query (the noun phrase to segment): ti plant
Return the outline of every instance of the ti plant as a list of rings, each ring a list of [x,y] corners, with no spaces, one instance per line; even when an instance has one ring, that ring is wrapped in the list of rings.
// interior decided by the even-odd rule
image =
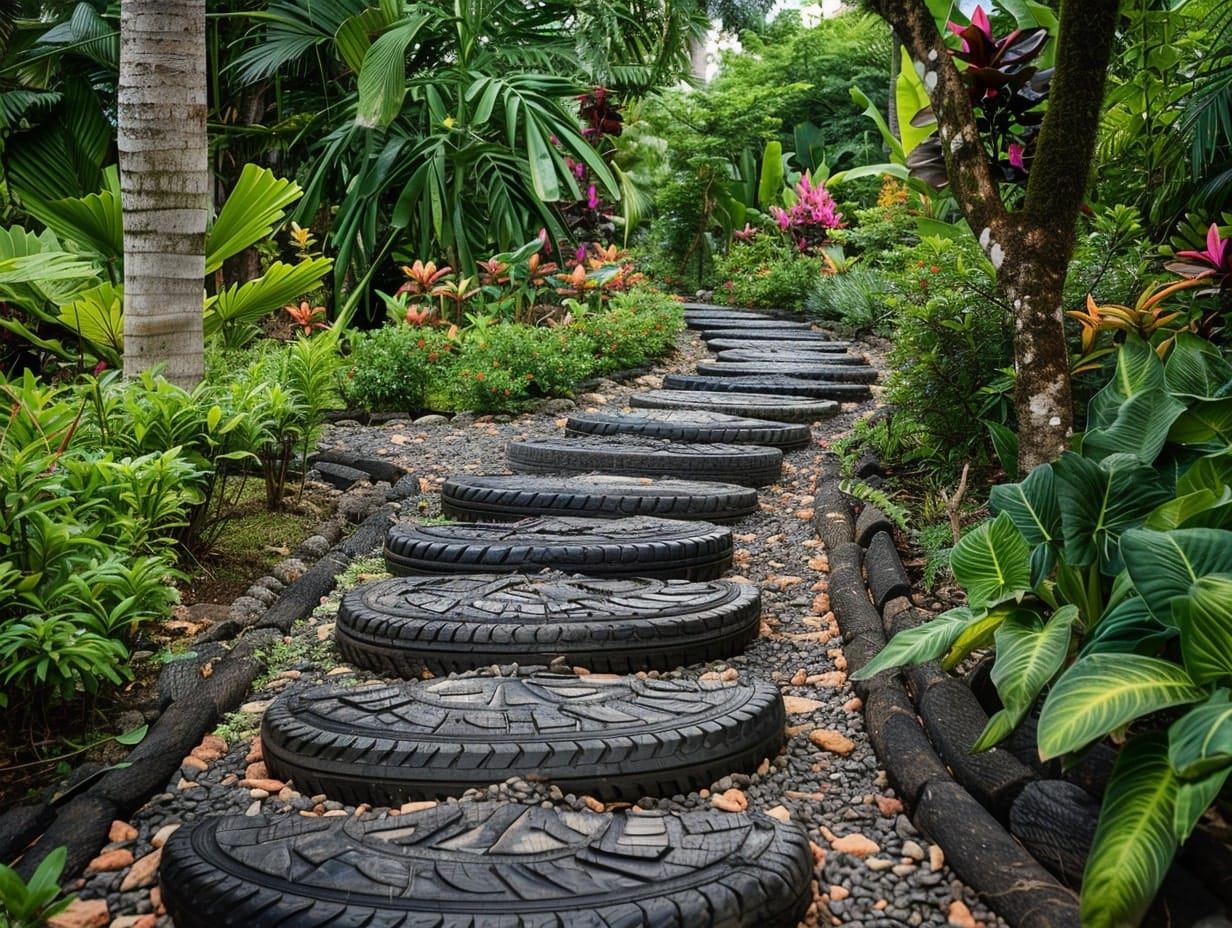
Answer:
[[[968,604],[898,636],[854,678],[867,678],[894,666],[941,658],[951,667],[975,649],[993,647],[996,653],[992,678],[1003,706],[991,719],[973,749],[994,747],[1018,725],[1043,695],[1037,745],[1044,760],[1076,753],[1104,737],[1123,743],[1105,795],[1082,886],[1082,924],[1096,928],[1138,924],[1179,847],[1220,793],[1232,769],[1232,366],[1211,343],[1181,331],[1165,363],[1145,340],[1131,333],[1120,348],[1113,379],[1091,400],[1088,429],[1058,461],[1035,468],[1023,482],[994,486],[988,504],[996,516],[969,532],[952,551],[952,572],[967,592]]]

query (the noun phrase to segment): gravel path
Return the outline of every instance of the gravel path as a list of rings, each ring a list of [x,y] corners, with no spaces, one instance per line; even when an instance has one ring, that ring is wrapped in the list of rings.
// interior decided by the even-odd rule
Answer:
[[[743,654],[727,661],[682,668],[662,676],[770,679],[780,685],[788,713],[788,748],[753,774],[733,774],[694,794],[642,799],[644,808],[759,808],[803,824],[815,846],[817,900],[804,925],[963,926],[1003,924],[945,867],[942,853],[912,828],[865,738],[860,702],[846,682],[844,658],[827,592],[826,555],[811,526],[813,491],[827,440],[847,430],[872,404],[845,404],[840,415],[814,428],[814,444],[786,454],[781,482],[760,492],[760,510],[734,527],[736,549],[731,576],[760,585],[764,606],[761,634]],[[399,810],[353,808],[320,796],[305,796],[267,776],[254,735],[264,706],[276,695],[322,682],[363,681],[371,676],[343,665],[329,644],[335,596],[286,640],[286,651],[274,656],[274,669],[240,712],[185,760],[178,776],[127,823],[116,823],[108,846],[80,884],[78,914],[92,907],[96,921],[71,923],[130,928],[164,928],[172,923],[162,911],[156,884],[159,849],[177,824],[213,814],[368,815],[398,814]],[[450,473],[503,473],[504,445],[508,440],[559,435],[569,404],[557,401],[544,412],[513,418],[459,416],[450,421],[394,421],[375,427],[340,424],[328,429],[321,448],[368,452],[404,466],[419,478],[421,494],[402,503],[402,516],[439,516],[439,487]],[[709,354],[695,332],[679,337],[677,354],[655,372],[627,384],[601,382],[576,399],[579,409],[620,409],[631,392],[659,386],[663,371],[687,372]],[[566,795],[546,784],[515,780],[450,801],[481,802],[496,799],[596,808],[601,804],[589,797]],[[524,672],[529,668],[503,667],[479,673]]]

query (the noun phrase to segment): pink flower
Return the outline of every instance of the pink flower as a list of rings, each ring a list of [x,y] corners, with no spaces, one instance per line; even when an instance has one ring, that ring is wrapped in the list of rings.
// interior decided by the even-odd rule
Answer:
[[[988,37],[990,44],[993,40],[991,25],[986,13],[981,6],[977,6],[970,19],[970,24],[984,33]],[[946,26],[960,37],[967,27],[952,21],[948,21]],[[965,36],[962,40],[962,47],[965,52],[971,51]]]
[[[580,265],[584,263],[588,253],[587,246],[583,245],[577,248],[574,256],[576,262]]]
[[[772,216],[776,221],[781,230],[786,231],[790,226],[792,221],[788,212],[776,206],[771,206],[770,211]]]
[[[598,208],[600,202],[594,185],[590,185],[587,194],[587,208],[594,209]]]
[[[1008,156],[1011,166],[1018,169],[1024,169],[1024,162],[1023,158],[1025,150],[1023,146],[1017,142],[1009,143],[1008,150]]]

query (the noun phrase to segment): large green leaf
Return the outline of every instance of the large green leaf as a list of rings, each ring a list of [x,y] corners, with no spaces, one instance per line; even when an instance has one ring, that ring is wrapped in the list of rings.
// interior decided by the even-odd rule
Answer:
[[[299,199],[303,191],[294,181],[276,176],[268,169],[250,163],[245,165],[236,184],[207,233],[206,246],[206,275],[212,274],[229,258],[269,237],[285,215],[285,208]]]
[[[1169,867],[1176,850],[1173,821],[1178,782],[1168,762],[1164,735],[1155,733],[1134,738],[1122,748],[1109,780],[1083,878],[1080,908],[1083,928],[1126,928],[1140,923]]]
[[[1165,445],[1174,422],[1186,411],[1186,405],[1163,389],[1152,388],[1139,391],[1125,400],[1115,411],[1115,417],[1104,425],[1090,429],[1083,435],[1082,448],[1084,456],[1098,461],[1112,454],[1119,453],[1132,454],[1148,464],[1156,459]]]
[[[883,670],[938,658],[949,650],[953,643],[976,618],[968,607],[960,607],[942,614],[917,627],[901,631],[893,636],[883,649],[867,664],[851,675],[852,680],[862,680],[870,678]]]
[[[104,173],[106,187],[103,191],[78,198],[43,200],[27,195],[24,201],[26,209],[64,241],[72,242],[94,254],[104,263],[119,266],[124,252],[118,169],[112,165]]]
[[[1052,687],[1042,708],[1038,730],[1038,741],[1041,758],[1046,760],[1076,750],[1146,714],[1201,699],[1204,693],[1177,664],[1161,659],[1124,654],[1092,654],[1079,659],[1066,670]]]
[[[935,121],[919,126],[913,121],[918,113],[932,106],[922,77],[916,70],[908,49],[904,44],[901,48],[901,66],[895,82],[895,89],[898,137],[900,138],[904,155],[910,154],[920,143],[931,136],[938,129]]]
[[[1232,767],[1226,766],[1199,779],[1190,781],[1183,780],[1179,781],[1174,814],[1174,837],[1178,843],[1184,843],[1210,806],[1215,802],[1232,772]]]
[[[865,107],[863,114],[872,120],[877,127],[888,150],[893,163],[900,166],[906,166],[906,153],[900,140],[896,134],[892,132],[875,103],[857,86],[852,86],[849,91],[854,102],[858,105]],[[848,178],[856,176],[852,171],[843,172]],[[837,184],[837,175],[831,180]],[[906,118],[910,119],[913,114],[909,114]]]
[[[1106,576],[1118,574],[1122,566],[1119,544],[1122,533],[1141,524],[1155,507],[1170,497],[1171,493],[1155,470],[1133,455],[1113,454],[1097,463],[1072,452],[1066,452],[1053,465],[1056,478],[1063,530],[1063,554],[1069,564],[1081,568],[1095,563]]]
[[[1216,771],[1232,765],[1232,692],[1224,686],[1215,690],[1205,702],[1192,708],[1169,727],[1169,759],[1178,776],[1188,779],[1206,776]]]
[[[1232,488],[1224,487],[1218,495],[1213,491],[1204,488],[1166,502],[1154,510],[1143,524],[1144,528],[1160,531],[1167,531],[1185,527],[1203,527],[1221,529],[1232,528]]]
[[[990,492],[989,507],[994,514],[1006,512],[1030,545],[1034,546],[1053,542],[1059,536],[1061,529],[1061,518],[1052,466],[1047,464],[1035,467],[1024,480],[1018,483],[995,485]]]
[[[332,266],[332,260],[327,258],[312,258],[293,265],[276,262],[259,278],[224,289],[208,302],[204,320],[205,335],[225,334],[228,328],[239,330],[254,324],[267,315],[289,304],[317,286]]]
[[[1232,363],[1225,359],[1217,346],[1207,340],[1188,332],[1180,332],[1175,337],[1174,346],[1165,365],[1165,373],[1168,389],[1173,393],[1203,399],[1210,399],[1221,395],[1232,379]]]
[[[1192,679],[1197,683],[1232,681],[1232,574],[1214,574],[1198,578],[1191,587],[1187,596],[1177,598],[1172,601],[1173,617],[1180,631],[1181,650],[1184,664]],[[1229,543],[1232,546],[1232,532],[1227,532]]]
[[[1174,625],[1173,604],[1176,598],[1188,595],[1192,586],[1199,578],[1212,574],[1232,574],[1232,531],[1204,528],[1192,528],[1161,532],[1131,529],[1121,538],[1121,551],[1127,569],[1135,587],[1154,616],[1165,625]]]
[[[1067,656],[1073,626],[1078,614],[1077,607],[1068,605],[1060,609],[1047,620],[1032,610],[1016,608],[995,633],[996,655],[991,677],[1003,705],[1002,709],[992,716],[979,738],[972,747],[972,752],[985,750],[998,743],[1014,730],[1030,710],[1044,688],[1060,670]]]
[[[1117,354],[1117,362],[1112,378],[1091,400],[1088,410],[1089,428],[1107,428],[1113,424],[1121,406],[1132,397],[1143,392],[1167,389],[1164,365],[1152,347],[1140,337],[1131,334],[1120,347]]]
[[[785,181],[781,142],[774,140],[766,144],[761,161],[758,186],[758,207],[765,212],[771,205],[782,206]]]
[[[1079,656],[1098,653],[1128,653],[1149,656],[1157,654],[1166,642],[1178,636],[1175,629],[1164,625],[1153,617],[1144,600],[1138,595],[1122,601],[1102,615],[1092,631],[1084,640]]]
[[[1216,454],[1206,454],[1194,461],[1177,480],[1176,491],[1178,495],[1183,495],[1203,489],[1207,489],[1219,494],[1232,486],[1232,447]]]
[[[406,93],[406,57],[408,48],[413,44],[432,17],[422,14],[407,19],[377,38],[364,54],[358,82],[358,101],[356,121],[363,128],[387,127],[401,112]]]
[[[980,610],[1011,597],[1018,597],[1031,589],[1030,547],[1008,513],[1002,512],[993,520],[985,521],[962,537],[952,552],[951,565],[956,579],[967,591],[968,602],[972,609]]]
[[[61,307],[59,317],[62,324],[89,343],[97,356],[113,367],[118,368],[122,366],[123,348],[123,287],[106,282],[81,293],[73,302]]]
[[[1197,400],[1173,423],[1168,435],[1169,440],[1188,446],[1204,446],[1214,450],[1221,450],[1232,445],[1232,396],[1219,399]]]

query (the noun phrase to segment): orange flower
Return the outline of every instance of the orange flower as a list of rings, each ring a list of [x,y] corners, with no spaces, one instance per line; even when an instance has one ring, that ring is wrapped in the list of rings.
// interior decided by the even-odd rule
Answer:
[[[411,290],[417,293],[427,293],[453,270],[450,266],[444,266],[438,269],[433,260],[425,263],[417,259],[412,266],[403,266],[402,271],[409,279],[408,283]]]

